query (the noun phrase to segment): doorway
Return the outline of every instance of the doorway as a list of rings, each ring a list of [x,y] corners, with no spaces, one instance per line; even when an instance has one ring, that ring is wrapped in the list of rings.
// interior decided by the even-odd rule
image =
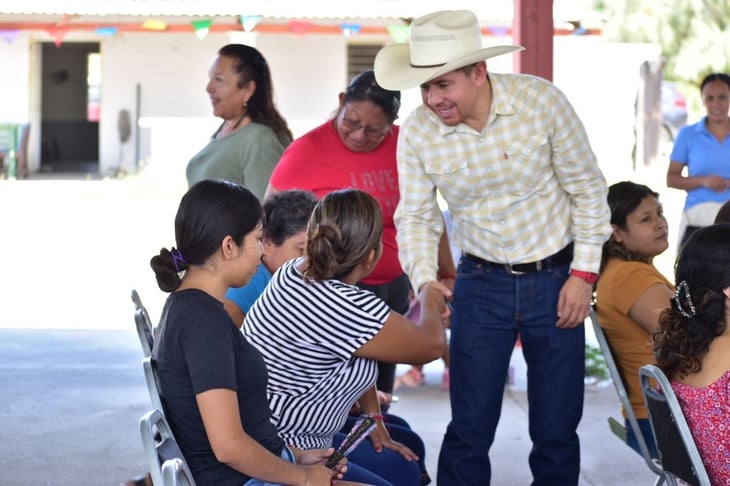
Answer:
[[[99,120],[101,83],[100,68],[101,64],[99,43],[63,43],[58,47],[52,43],[43,43],[41,57],[42,82],[41,87],[41,172],[99,172]]]

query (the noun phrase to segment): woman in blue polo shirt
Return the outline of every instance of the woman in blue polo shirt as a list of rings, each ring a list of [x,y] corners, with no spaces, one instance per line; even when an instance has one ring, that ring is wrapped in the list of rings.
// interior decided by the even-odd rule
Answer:
[[[730,119],[728,115],[730,108],[730,76],[723,73],[714,73],[705,77],[700,85],[703,104],[707,114],[697,123],[683,127],[678,134],[670,159],[667,175],[667,186],[688,191],[679,230],[680,248],[695,229],[712,224],[716,214],[722,204],[730,199]],[[683,174],[686,165],[687,171]]]

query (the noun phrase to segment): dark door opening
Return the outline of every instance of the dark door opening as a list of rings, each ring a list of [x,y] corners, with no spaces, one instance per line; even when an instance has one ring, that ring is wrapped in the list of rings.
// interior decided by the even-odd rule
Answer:
[[[99,107],[101,82],[100,73],[100,47],[98,43],[64,43],[57,47],[52,43],[43,43],[42,48],[41,125],[41,172],[99,172]]]

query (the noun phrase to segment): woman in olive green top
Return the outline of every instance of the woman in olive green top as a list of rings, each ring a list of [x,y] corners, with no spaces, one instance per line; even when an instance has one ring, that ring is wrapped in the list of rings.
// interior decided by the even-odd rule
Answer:
[[[285,120],[278,112],[273,102],[273,88],[268,64],[259,51],[252,47],[240,44],[229,44],[220,49],[209,74],[210,80],[206,88],[211,100],[214,114],[224,120],[209,142],[187,165],[186,174],[189,187],[203,179],[224,179],[243,185],[254,193],[258,198],[262,199],[271,174],[281,155],[293,138]]]

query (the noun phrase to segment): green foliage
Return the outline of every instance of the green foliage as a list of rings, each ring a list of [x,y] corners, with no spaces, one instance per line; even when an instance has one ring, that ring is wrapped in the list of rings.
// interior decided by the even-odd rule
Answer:
[[[608,370],[600,348],[586,343],[585,346],[585,376],[589,378],[594,378],[598,381],[604,380],[608,378]]]
[[[650,2],[645,0],[594,0],[595,8],[605,12],[606,23],[604,30],[609,40],[617,42],[650,42],[659,44],[667,61],[665,68],[665,78],[690,83],[696,87],[704,76],[712,72],[730,72],[730,2],[726,0],[654,0]]]

